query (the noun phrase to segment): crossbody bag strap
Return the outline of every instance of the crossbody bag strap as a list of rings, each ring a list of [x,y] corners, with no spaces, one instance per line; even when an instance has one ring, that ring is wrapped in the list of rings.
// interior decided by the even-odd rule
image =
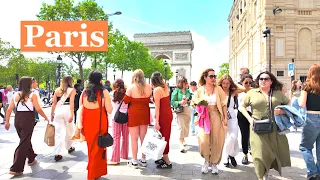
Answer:
[[[100,120],[99,131],[99,135],[101,135],[101,128],[102,114],[102,95],[103,91],[101,89],[100,91]]]
[[[269,118],[272,122],[273,120],[273,115],[272,104],[272,100],[273,90],[271,89],[269,93]]]
[[[228,109],[230,104],[231,98],[231,91],[229,91],[228,101],[227,103],[227,107]]]
[[[120,103],[118,108],[117,111],[119,111],[122,105],[123,101],[123,99]]]
[[[22,99],[20,93],[17,94],[21,97],[20,98],[18,102],[16,108],[16,112],[17,110],[18,106],[20,102]],[[20,103],[27,108],[30,112],[34,112],[32,111],[31,111],[29,107],[23,102]]]

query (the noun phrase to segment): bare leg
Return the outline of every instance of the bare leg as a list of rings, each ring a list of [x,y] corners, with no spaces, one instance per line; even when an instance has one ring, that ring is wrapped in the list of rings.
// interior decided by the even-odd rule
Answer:
[[[145,136],[146,135],[148,126],[146,125],[143,125],[139,126],[140,131],[139,129],[139,135],[141,143],[141,146],[144,140]],[[145,154],[144,154],[142,154],[142,158],[144,158],[145,160],[146,156]]]
[[[129,131],[131,139],[131,143],[132,157],[133,160],[137,160],[138,145],[139,131],[139,126],[134,126],[136,127],[129,127]]]

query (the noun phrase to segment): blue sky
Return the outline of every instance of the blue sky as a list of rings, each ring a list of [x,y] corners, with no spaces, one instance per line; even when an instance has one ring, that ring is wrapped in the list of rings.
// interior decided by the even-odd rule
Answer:
[[[210,43],[220,42],[224,37],[228,36],[228,25],[227,18],[234,0],[224,0],[217,3],[219,0],[201,0],[197,1],[191,0],[106,0],[97,0],[98,4],[103,6],[106,11],[110,12],[121,11],[123,15],[110,17],[110,20],[114,23],[115,27],[128,34],[139,33],[144,33],[164,31],[182,31],[193,30],[207,38]],[[140,21],[145,23],[137,23]]]

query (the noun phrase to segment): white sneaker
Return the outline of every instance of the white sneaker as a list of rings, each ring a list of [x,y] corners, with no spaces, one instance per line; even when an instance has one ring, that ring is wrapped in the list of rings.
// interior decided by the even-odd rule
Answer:
[[[268,179],[268,175],[264,175],[263,178],[263,180],[267,180]]]
[[[216,165],[214,163],[212,166],[212,174],[217,174],[215,175],[219,174],[219,171]]]
[[[209,163],[210,162],[205,161],[205,162],[201,169],[201,172],[204,174],[208,173]]]
[[[139,159],[138,163],[142,166],[145,167],[147,166],[147,164],[146,160],[142,159]]]

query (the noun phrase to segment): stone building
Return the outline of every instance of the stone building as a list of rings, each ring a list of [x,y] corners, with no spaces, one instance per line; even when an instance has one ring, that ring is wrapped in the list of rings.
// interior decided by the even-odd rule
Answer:
[[[320,0],[235,0],[228,18],[229,25],[230,51],[229,57],[230,71],[233,78],[239,80],[239,72],[241,67],[248,67],[251,73],[256,77],[261,71],[268,70],[269,64],[269,37],[271,37],[271,71],[278,79],[284,83],[287,91],[290,87],[291,78],[288,74],[288,65],[294,58],[295,67],[294,78],[305,81],[308,70],[311,64],[315,63],[319,63],[320,55]],[[267,26],[271,32],[271,36],[264,38],[263,33]]]
[[[192,51],[194,47],[194,44],[192,39],[192,35],[190,31],[183,31],[181,32],[168,32],[150,33],[146,33],[134,34],[134,40],[138,42],[142,42],[145,46],[149,48],[149,53],[154,56],[158,59],[166,60],[171,67],[171,69],[174,73],[174,77],[169,80],[169,86],[175,86],[177,77],[182,76],[186,77],[189,82],[191,78],[192,58]]]

